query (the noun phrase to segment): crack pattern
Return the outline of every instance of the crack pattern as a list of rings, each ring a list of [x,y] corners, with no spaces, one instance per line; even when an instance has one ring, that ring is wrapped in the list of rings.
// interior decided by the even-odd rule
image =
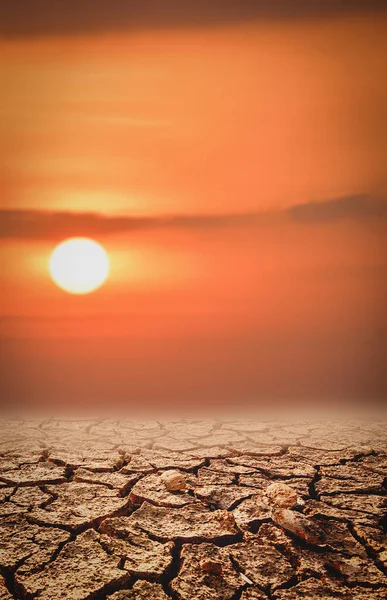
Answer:
[[[279,600],[332,598],[381,600],[387,596],[387,422],[355,419],[349,421],[207,420],[160,421],[110,420],[3,419],[0,423],[0,600],[142,600],[261,600],[267,598]]]

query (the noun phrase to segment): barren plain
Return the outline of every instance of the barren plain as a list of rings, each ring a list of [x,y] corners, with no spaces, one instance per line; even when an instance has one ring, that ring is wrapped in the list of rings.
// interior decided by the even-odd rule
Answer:
[[[56,600],[263,600],[269,598],[280,600],[334,598],[361,600],[381,600],[387,597],[387,489],[387,423],[376,420],[215,420],[142,421],[91,419],[4,419],[0,424],[0,600],[23,599]]]

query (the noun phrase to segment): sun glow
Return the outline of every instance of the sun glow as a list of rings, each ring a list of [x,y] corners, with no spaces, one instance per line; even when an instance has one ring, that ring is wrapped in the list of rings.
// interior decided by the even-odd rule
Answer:
[[[51,276],[56,285],[67,292],[75,294],[86,294],[95,290],[101,286],[108,277],[110,268],[108,255],[103,247],[94,240],[87,238],[71,238],[60,243],[53,251],[50,259],[49,268]]]

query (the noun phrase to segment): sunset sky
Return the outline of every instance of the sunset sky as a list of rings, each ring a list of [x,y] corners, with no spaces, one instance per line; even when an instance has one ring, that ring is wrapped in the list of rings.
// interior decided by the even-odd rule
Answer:
[[[0,26],[0,250],[1,254],[0,357],[3,405],[48,403],[117,402],[129,406],[149,404],[264,402],[274,398],[311,400],[380,399],[386,392],[387,229],[387,14],[382,2],[253,1],[175,2],[121,0],[100,1],[8,0]],[[82,296],[65,293],[49,279],[49,256],[58,242],[73,236],[90,236],[105,246],[111,261],[111,277],[98,291]]]

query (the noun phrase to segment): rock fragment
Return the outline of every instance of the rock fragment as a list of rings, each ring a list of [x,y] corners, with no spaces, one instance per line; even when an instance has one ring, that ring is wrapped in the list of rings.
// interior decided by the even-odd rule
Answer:
[[[185,491],[187,487],[185,476],[179,471],[175,470],[168,470],[161,474],[161,479],[168,491]]]
[[[290,486],[285,483],[280,482],[276,482],[269,485],[266,489],[266,494],[271,502],[278,506],[282,508],[290,508],[294,507],[297,503],[298,499],[297,493]]]
[[[322,530],[311,520],[306,517],[302,514],[288,509],[274,509],[272,515],[273,521],[281,527],[307,543],[319,546],[325,544],[325,536]]]

